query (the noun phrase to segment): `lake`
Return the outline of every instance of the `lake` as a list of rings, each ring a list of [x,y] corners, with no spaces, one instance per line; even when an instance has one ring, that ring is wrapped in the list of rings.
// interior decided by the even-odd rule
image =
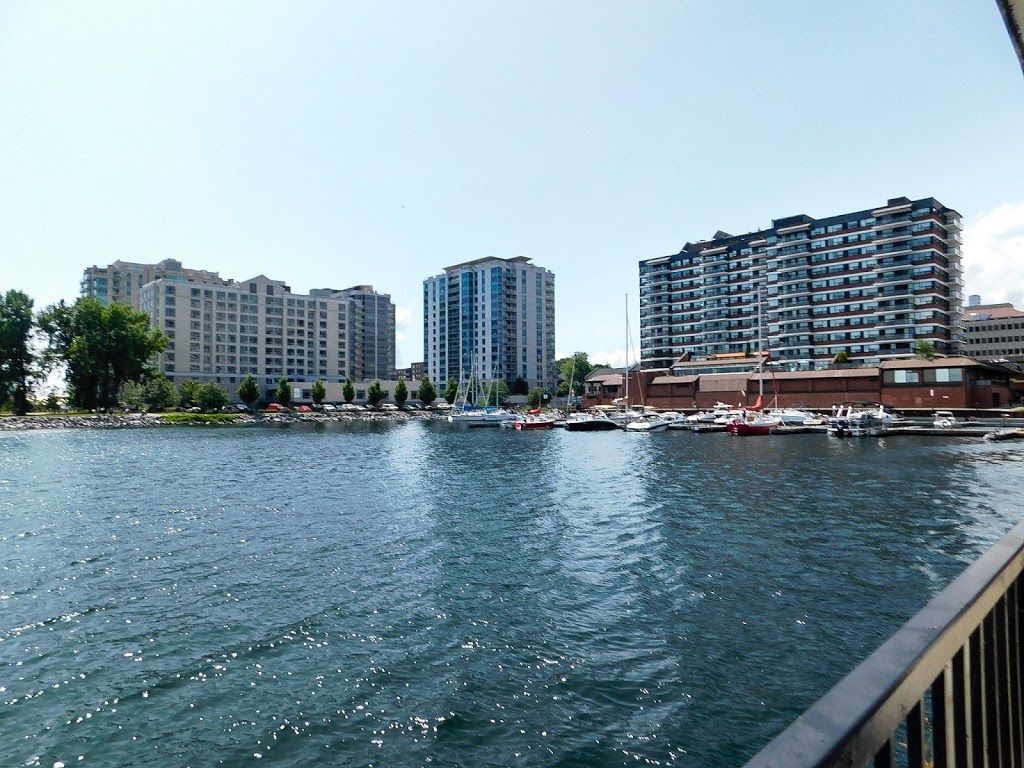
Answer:
[[[906,436],[854,441],[811,435],[756,438],[671,432],[651,434],[458,430],[445,423],[412,421],[128,430],[59,430],[0,434],[0,754],[4,765],[79,766],[343,765],[364,766],[733,766],[741,764],[874,649],[1019,519],[1024,452],[1017,444]]]

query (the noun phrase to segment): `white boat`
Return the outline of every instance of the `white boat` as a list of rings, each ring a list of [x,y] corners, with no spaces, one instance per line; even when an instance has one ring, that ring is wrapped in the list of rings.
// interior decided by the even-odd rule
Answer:
[[[621,425],[613,420],[603,415],[596,415],[589,413],[571,414],[565,421],[565,429],[568,431],[608,431],[621,429]]]
[[[890,425],[900,419],[893,411],[878,403],[849,402],[833,406],[833,411],[828,420],[828,435],[841,437],[846,436],[859,437],[880,435],[885,433]]]
[[[478,408],[466,409],[451,412],[447,418],[450,423],[466,427],[501,427],[506,421],[510,424],[516,421],[517,415],[513,412],[502,408],[489,407],[482,409]]]
[[[818,415],[812,412],[797,408],[791,407],[787,408],[776,408],[768,409],[767,414],[778,418],[783,425],[788,426],[802,426],[807,425],[808,420],[815,421],[819,424],[823,423]]]
[[[656,414],[639,417],[626,424],[625,429],[630,432],[656,432],[668,430],[670,424],[670,420],[666,419],[663,416]]]
[[[962,424],[957,418],[953,412],[949,411],[935,411],[933,424],[935,428],[949,428],[962,426]]]
[[[687,421],[692,425],[702,423],[714,423],[719,417],[723,417],[731,410],[735,410],[735,407],[718,401],[711,410],[699,412],[686,417]]]

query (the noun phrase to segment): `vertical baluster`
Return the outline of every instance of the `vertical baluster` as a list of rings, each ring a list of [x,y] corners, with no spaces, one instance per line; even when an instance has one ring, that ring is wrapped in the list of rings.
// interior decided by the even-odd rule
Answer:
[[[1000,677],[996,615],[998,603],[986,617],[983,623],[984,631],[983,662],[985,670],[985,707],[987,754],[989,766],[997,767],[1003,765],[1002,739],[1000,733],[1000,698],[997,690]]]
[[[873,763],[874,768],[893,768],[894,763],[893,758],[893,744],[892,739],[888,739],[875,755]]]
[[[908,768],[925,768],[925,736],[924,709],[920,699],[911,710],[907,718],[907,760]]]
[[[1024,733],[1022,733],[1022,689],[1022,674],[1020,657],[1021,627],[1020,602],[1021,584],[1018,576],[1008,591],[1007,599],[1008,621],[1008,653],[1012,684],[1011,695],[1012,752],[1017,766],[1024,764]]]
[[[970,667],[970,676],[968,690],[970,705],[969,715],[971,730],[971,765],[975,768],[986,768],[985,751],[986,738],[985,723],[985,669],[983,663],[984,621],[969,638],[968,655]]]
[[[967,696],[972,672],[967,648],[961,648],[953,657],[950,669],[951,697],[947,693],[947,698],[951,698],[951,718],[948,729],[951,739],[951,746],[956,768],[970,768],[969,752],[971,737],[970,704]]]
[[[952,752],[949,748],[949,739],[947,727],[951,702],[947,703],[949,699],[949,666],[948,663],[932,684],[931,690],[932,732],[933,759],[934,768],[950,768],[953,764],[951,760]]]
[[[1000,752],[1002,757],[998,765],[1002,767],[1013,768],[1016,764],[1016,757],[1011,750],[1010,725],[1011,712],[1010,708],[1009,683],[1007,623],[1006,619],[1007,603],[1004,595],[994,607],[995,630],[994,640],[996,664],[994,671],[996,673],[995,684],[998,706]]]

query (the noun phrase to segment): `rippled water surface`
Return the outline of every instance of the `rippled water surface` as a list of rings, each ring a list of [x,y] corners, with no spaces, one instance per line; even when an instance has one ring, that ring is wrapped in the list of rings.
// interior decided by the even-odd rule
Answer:
[[[1016,521],[1024,469],[1024,446],[905,437],[843,442],[818,435],[743,439],[726,435],[468,431],[417,423],[239,428],[40,432],[0,435],[0,762],[5,765],[182,766],[239,765],[510,766],[738,766],[853,667]]]

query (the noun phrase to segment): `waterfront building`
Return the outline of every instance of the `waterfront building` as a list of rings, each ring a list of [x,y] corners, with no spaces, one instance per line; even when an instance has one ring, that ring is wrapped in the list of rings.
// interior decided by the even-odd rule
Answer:
[[[968,356],[985,360],[1018,363],[1024,363],[1024,311],[1017,310],[1011,303],[989,304],[973,303],[965,309],[964,322],[965,351]]]
[[[442,388],[450,376],[463,381],[475,376],[483,382],[501,378],[510,386],[520,377],[531,387],[555,388],[555,275],[547,269],[531,264],[528,257],[509,258],[484,258],[447,267],[443,274],[426,279],[423,284],[424,369],[426,374]]]
[[[158,356],[158,368],[177,384],[188,379],[213,380],[232,393],[247,374],[254,375],[267,399],[274,399],[279,380],[285,376],[297,386],[320,379],[338,391],[334,399],[340,399],[340,388],[350,370],[349,320],[350,300],[342,297],[294,295],[286,284],[261,275],[242,282],[225,285],[199,285],[162,277],[142,287],[141,308],[150,314],[152,326],[162,329],[169,339],[168,347]]]
[[[962,345],[961,215],[932,198],[913,200],[900,196],[879,207],[817,219],[802,214],[774,220],[771,228],[738,236],[719,231],[711,240],[686,244],[678,254],[640,261],[641,363],[646,368],[667,368],[680,358],[705,359],[756,352],[760,344],[788,369],[822,369],[838,359],[875,367],[884,361],[913,355],[918,341],[930,342],[938,355],[958,354]]]
[[[309,294],[314,297],[327,297],[346,300],[348,304],[347,326],[348,330],[347,340],[350,356],[347,374],[356,381],[376,379],[389,380],[396,378],[396,341],[395,306],[388,295],[376,293],[371,285],[361,285],[342,290],[326,289],[314,289]]]
[[[141,309],[140,296],[144,285],[158,279],[206,285],[228,285],[231,281],[221,278],[217,272],[184,268],[178,260],[166,259],[155,264],[134,263],[118,260],[105,267],[93,266],[85,269],[80,286],[81,297],[96,298],[105,306],[115,303],[127,305],[135,309]]]

